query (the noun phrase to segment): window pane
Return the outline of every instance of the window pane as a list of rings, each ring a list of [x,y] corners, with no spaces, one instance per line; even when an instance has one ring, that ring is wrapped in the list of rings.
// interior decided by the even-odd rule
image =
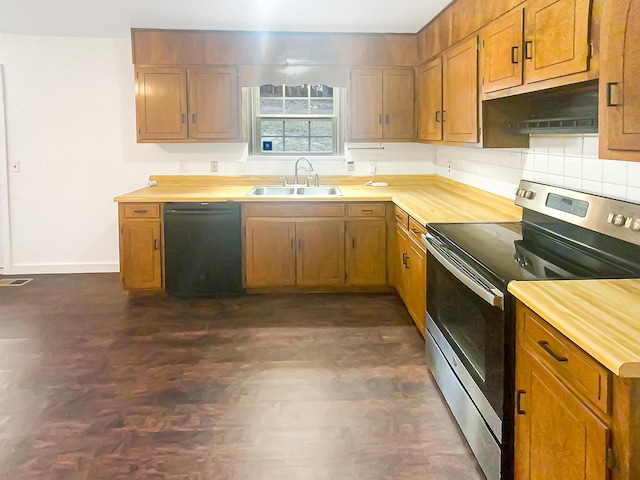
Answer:
[[[312,85],[310,90],[310,96],[313,97],[325,97],[323,98],[333,97],[333,88],[325,85]]]
[[[286,86],[286,96],[289,97],[308,98],[308,85],[304,85],[294,86]]]
[[[320,99],[313,99],[309,102],[311,103],[310,110],[311,108],[311,114],[329,115],[333,115],[334,112],[333,107],[333,99],[326,99],[328,100]]]
[[[285,136],[300,136],[309,137],[309,121],[305,120],[299,120],[301,121],[293,120],[286,120],[285,123]]]
[[[311,128],[311,136],[333,136],[333,121],[310,120]]]
[[[333,153],[333,138],[311,138],[311,152]]]
[[[274,152],[282,152],[284,146],[282,137],[262,137],[260,142],[267,141],[271,141],[272,143],[272,149],[271,151],[267,151],[267,153]],[[260,148],[263,152],[262,148],[262,142]]]
[[[307,99],[302,100],[298,99],[294,100],[286,99],[285,102],[285,110],[286,114],[309,114],[309,103]]]
[[[262,99],[261,97],[260,104],[260,114],[280,114],[284,113],[283,108],[283,103],[281,99]]]
[[[266,136],[283,136],[283,128],[284,122],[279,120],[264,120],[260,122],[261,135]]]
[[[285,137],[285,151],[290,152],[309,152],[309,138],[307,137],[300,138],[296,137]]]
[[[283,97],[283,86],[281,85],[276,86],[272,85],[262,85],[260,88],[260,98],[271,97]]]

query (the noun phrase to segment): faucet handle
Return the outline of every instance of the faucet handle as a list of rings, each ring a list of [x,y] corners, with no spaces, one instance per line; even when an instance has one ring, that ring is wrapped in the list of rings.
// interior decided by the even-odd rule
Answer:
[[[282,176],[284,177],[279,177],[279,179],[283,181],[283,186],[288,186],[288,180],[286,176]]]
[[[319,174],[317,173],[315,173],[314,178],[314,186],[318,187],[320,185],[319,182]]]

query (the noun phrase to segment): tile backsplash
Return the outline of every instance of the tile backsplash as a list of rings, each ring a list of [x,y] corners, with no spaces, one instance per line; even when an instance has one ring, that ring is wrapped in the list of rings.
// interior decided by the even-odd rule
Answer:
[[[531,136],[530,147],[526,149],[483,149],[440,146],[436,148],[436,170],[438,174],[491,191],[504,196],[511,197],[516,186],[521,178],[532,180],[636,202],[640,202],[640,162],[629,162],[598,159],[598,135],[542,136]]]

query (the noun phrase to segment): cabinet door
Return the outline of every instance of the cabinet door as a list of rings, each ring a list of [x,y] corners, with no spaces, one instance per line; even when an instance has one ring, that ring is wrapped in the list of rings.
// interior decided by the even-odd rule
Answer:
[[[415,245],[413,241],[409,241],[409,255],[407,263],[409,275],[409,300],[407,307],[416,325],[424,337],[426,331],[425,321],[426,305],[426,255],[420,248]]]
[[[602,22],[603,27],[600,95],[603,100],[600,111],[601,129],[602,146],[612,150],[621,150],[640,151],[640,20],[640,0],[617,0],[605,4]],[[601,158],[608,158],[606,150],[601,152]],[[633,159],[640,160],[640,154]]]
[[[517,9],[492,23],[485,31],[481,39],[482,51],[482,91],[485,93],[521,85],[523,80],[523,54],[522,50],[523,36],[523,9]]]
[[[353,140],[381,139],[383,135],[382,122],[383,107],[382,102],[382,70],[378,69],[352,69],[349,94],[350,115],[349,120],[349,137]]]
[[[347,285],[386,285],[386,231],[386,220],[382,219],[372,220],[352,220],[348,221],[346,246],[347,266]]]
[[[162,256],[160,247],[161,241],[161,220],[124,220],[121,225],[120,246],[120,265],[123,288],[128,290],[145,289],[162,289]]]
[[[515,477],[519,480],[545,480],[552,479],[575,480],[607,480],[606,455],[608,440],[608,429],[578,398],[541,364],[536,359],[526,346],[519,344],[517,352],[516,377],[516,393],[519,397],[515,422]]]
[[[410,241],[407,233],[401,227],[397,226],[396,229],[396,251],[395,255],[396,261],[394,262],[395,270],[395,287],[406,306],[409,302],[409,274],[407,266],[407,258],[409,254],[409,249]]]
[[[383,139],[406,140],[415,139],[415,96],[414,73],[413,69],[385,69],[383,72],[383,88],[382,92],[383,114]]]
[[[295,221],[288,219],[277,219],[264,218],[260,219],[247,219],[246,224],[246,249],[245,262],[247,287],[286,286],[295,286],[296,274],[296,262],[295,239],[296,234]]]
[[[591,0],[533,0],[525,7],[525,71],[524,75],[525,83],[529,83],[585,71],[588,70],[590,5]]]
[[[443,55],[444,101],[443,121],[444,141],[463,142],[478,142],[478,104],[477,37],[473,37],[449,50]]]
[[[345,284],[345,234],[344,219],[297,219],[296,224],[297,254],[297,286],[339,286]]]
[[[437,141],[442,140],[442,87],[442,60],[440,56],[437,59],[420,67],[418,73],[418,140],[433,140]]]
[[[136,110],[139,141],[156,140],[176,140],[188,138],[187,121],[187,94],[186,71],[182,68],[155,68],[137,67],[136,72]]]
[[[232,140],[239,138],[239,104],[237,72],[235,68],[191,68],[187,70],[189,91],[189,138]]]

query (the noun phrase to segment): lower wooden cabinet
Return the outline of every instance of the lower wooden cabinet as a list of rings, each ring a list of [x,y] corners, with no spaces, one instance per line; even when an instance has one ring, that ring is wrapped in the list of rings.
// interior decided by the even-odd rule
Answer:
[[[160,216],[160,209],[158,204],[120,204],[119,209],[120,237],[120,265],[121,281],[124,289],[131,291],[140,290],[158,290],[163,288],[162,261],[162,224]]]
[[[296,225],[294,220],[286,219],[257,218],[246,220],[246,252],[245,256],[246,272],[246,283],[248,287],[279,286],[292,286],[296,284]]]
[[[387,283],[387,271],[386,267],[387,257],[387,221],[383,219],[371,219],[351,220],[347,221],[346,256],[347,277],[346,277],[347,285],[362,286],[381,286]]]
[[[524,304],[518,302],[516,309],[515,438],[515,480],[522,480],[628,480],[640,478],[640,390],[638,379],[620,378],[610,372]]]
[[[296,220],[297,266],[296,284],[302,286],[339,286],[345,284],[345,234],[344,221],[340,219],[306,219],[302,220]]]

